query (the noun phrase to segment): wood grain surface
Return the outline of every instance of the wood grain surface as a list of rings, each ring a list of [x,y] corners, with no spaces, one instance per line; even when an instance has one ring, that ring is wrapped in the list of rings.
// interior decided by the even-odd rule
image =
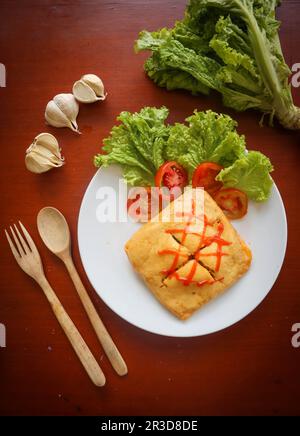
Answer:
[[[0,60],[7,68],[7,88],[0,88],[1,212],[0,230],[1,258],[0,320],[7,328],[7,348],[0,348],[0,414],[95,415],[133,415],[300,414],[300,350],[291,346],[292,325],[300,321],[299,256],[299,174],[300,154],[299,133],[286,131],[278,126],[259,128],[260,113],[254,112],[238,114],[223,107],[219,96],[195,98],[185,92],[168,92],[155,86],[143,73],[143,64],[146,54],[134,55],[133,42],[141,29],[154,30],[163,26],[170,26],[183,15],[186,0],[2,0],[0,7]],[[250,148],[263,151],[271,158],[275,168],[274,177],[283,197],[288,217],[289,233],[288,250],[283,269],[272,291],[261,305],[243,321],[224,331],[205,337],[186,339],[167,338],[147,333],[130,325],[112,312],[100,299],[89,284],[81,265],[76,238],[78,213],[82,197],[95,170],[91,161],[121,110],[138,111],[143,105],[164,105],[170,108],[170,122],[181,121],[195,109],[212,109],[228,113],[238,119],[240,132],[245,134]],[[100,390],[91,384],[51,311],[39,287],[19,269],[8,248],[2,229],[18,219],[22,219],[34,238],[43,259],[47,277],[100,363],[107,377],[107,386]],[[75,263],[94,303],[128,364],[129,374],[122,379],[116,375],[101,348],[62,263],[45,248],[37,233],[36,217],[39,210],[48,205],[55,206],[63,212],[69,221],[73,238]],[[70,91],[73,84],[83,73],[98,73],[102,78],[110,95],[104,103],[82,106],[78,120],[83,135],[79,136],[66,129],[56,129],[45,126],[43,116],[46,103],[57,93]],[[34,175],[24,168],[24,154],[35,135],[43,131],[51,132],[58,138],[66,160],[65,167],[42,175]],[[285,0],[278,13],[282,22],[281,37],[287,63],[291,66],[300,61],[300,1]],[[294,88],[295,102],[300,106],[300,88]]]

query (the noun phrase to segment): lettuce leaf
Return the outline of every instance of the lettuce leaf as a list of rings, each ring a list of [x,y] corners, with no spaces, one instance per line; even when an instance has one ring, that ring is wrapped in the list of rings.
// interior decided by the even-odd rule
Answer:
[[[169,113],[168,109],[164,107],[159,108],[145,107],[138,113],[122,112],[117,119],[122,123],[113,127],[110,136],[104,140],[103,150],[108,153],[95,155],[94,162],[97,167],[103,166],[106,167],[112,164],[119,164],[123,167],[125,177],[131,185],[150,185],[153,181],[153,176],[158,168],[162,165],[164,161],[163,152],[166,141],[169,135],[169,127],[165,125],[165,121]]]
[[[217,75],[220,70],[220,65],[214,60],[200,54],[196,54],[193,50],[182,45],[182,43],[174,39],[167,39],[166,41],[162,42],[158,49],[156,45],[151,44],[152,49],[154,50],[152,62],[146,62],[145,67],[150,77],[153,77],[153,73],[156,72],[169,70],[174,71],[182,71],[186,77],[190,77],[199,82],[199,86],[203,87],[204,93],[208,94],[210,88],[217,90],[220,89],[221,84],[218,80]],[[148,42],[150,39],[147,35]],[[142,33],[141,38],[144,37]],[[144,46],[146,43],[144,40]]]
[[[220,115],[210,110],[205,112],[199,112],[195,111],[194,115],[186,119],[188,126],[180,124],[176,124],[170,129],[170,133],[165,152],[166,160],[175,160],[186,168],[189,172],[191,177],[193,172],[200,163],[207,161],[219,163],[223,166],[229,166],[238,159],[244,156],[246,148],[245,140],[244,136],[238,134],[236,130],[237,124],[232,118],[226,115]]]
[[[154,174],[150,174],[135,166],[123,165],[123,176],[129,186],[136,186],[140,187],[145,186],[154,186]]]
[[[271,124],[275,114],[284,127],[291,129],[300,129],[300,109],[294,105],[290,86],[288,82],[290,71],[284,60],[278,33],[280,23],[276,20],[275,12],[280,0],[190,0],[183,20],[175,23],[174,28],[170,29],[165,28],[152,33],[145,31],[141,32],[135,46],[136,51],[150,50],[152,54],[145,64],[145,69],[150,78],[156,83],[169,89],[184,89],[196,94],[202,93],[208,95],[211,89],[219,91],[222,95],[224,105],[239,111],[254,108],[270,115]]]
[[[256,151],[251,151],[242,158],[234,162],[232,166],[226,168],[220,172],[216,179],[219,181],[223,182],[225,187],[234,187],[239,189],[246,193],[250,199],[260,202],[265,201],[269,198],[273,182],[269,173],[273,171],[273,167],[269,159],[261,153]]]
[[[209,161],[218,163],[225,167],[218,176],[225,186],[236,187],[247,193],[252,200],[263,201],[269,197],[272,181],[269,172],[273,169],[269,159],[260,153],[256,152],[246,152],[246,146],[245,137],[237,132],[237,123],[230,116],[216,113],[212,111],[200,112],[195,111],[193,115],[186,119],[186,124],[178,123],[171,126],[165,123],[169,112],[165,107],[157,108],[145,107],[138,113],[122,112],[117,119],[121,123],[113,127],[109,137],[105,139],[103,149],[107,153],[95,155],[94,162],[97,167],[118,164],[122,166],[124,178],[130,186],[153,186],[157,169],[166,161],[175,161],[182,165],[188,172],[191,180],[193,172],[200,163]]]

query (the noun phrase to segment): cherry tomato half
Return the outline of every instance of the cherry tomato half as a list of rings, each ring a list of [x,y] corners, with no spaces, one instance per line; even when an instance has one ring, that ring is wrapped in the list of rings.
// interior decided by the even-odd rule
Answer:
[[[239,219],[247,214],[248,206],[248,199],[247,195],[243,192],[237,189],[233,188],[225,188],[227,189],[222,189],[215,193],[214,199],[219,206],[224,212],[226,216],[230,219]]]
[[[216,177],[223,168],[222,166],[212,162],[206,162],[199,165],[194,172],[193,176],[192,183],[193,188],[202,187],[209,193],[212,195],[217,191],[223,187],[223,183],[215,180]]]
[[[167,161],[159,168],[156,174],[155,179],[155,185],[158,187],[166,186],[169,189],[177,188],[183,189],[188,183],[188,176],[186,170],[182,166],[177,163],[173,161]]]

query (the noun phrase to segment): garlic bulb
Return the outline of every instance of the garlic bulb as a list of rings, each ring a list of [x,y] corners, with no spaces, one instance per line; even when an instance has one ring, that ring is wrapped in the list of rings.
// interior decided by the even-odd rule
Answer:
[[[48,133],[42,133],[35,137],[34,141],[26,151],[25,164],[28,170],[34,173],[42,173],[47,171],[53,168],[61,167],[64,163],[64,159],[61,155],[59,145],[55,137]]]
[[[107,93],[104,92],[104,86],[102,80],[97,76],[93,74],[87,74],[82,76],[80,80],[74,83],[73,88],[73,93],[75,97],[79,102],[84,103],[92,103],[101,100],[105,100]]]
[[[75,132],[79,133],[78,126],[76,120],[79,111],[79,107],[78,103],[72,94],[57,94],[47,105],[45,113],[45,118],[48,124],[55,127],[68,127]]]

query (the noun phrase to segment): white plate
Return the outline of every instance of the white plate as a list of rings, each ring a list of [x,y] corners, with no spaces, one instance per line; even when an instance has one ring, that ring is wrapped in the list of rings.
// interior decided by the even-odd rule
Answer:
[[[135,223],[99,223],[96,216],[97,207],[101,201],[95,197],[98,189],[104,186],[111,187],[117,190],[121,176],[120,167],[114,166],[107,169],[98,170],[88,187],[83,199],[79,215],[78,230],[79,249],[84,267],[91,283],[102,300],[117,314],[132,324],[147,331],[167,336],[182,337],[199,336],[215,332],[230,326],[242,319],[256,308],[266,296],[271,289],[280,271],[285,255],[287,239],[287,224],[284,206],[278,188],[274,186],[269,201],[262,204],[250,202],[248,214],[244,219],[234,222],[234,226],[249,245],[253,254],[253,262],[248,273],[224,294],[211,302],[186,321],[180,321],[171,314],[159,303],[133,270],[124,251],[124,245],[140,225]],[[120,198],[120,204],[126,205],[126,199],[124,193]]]

